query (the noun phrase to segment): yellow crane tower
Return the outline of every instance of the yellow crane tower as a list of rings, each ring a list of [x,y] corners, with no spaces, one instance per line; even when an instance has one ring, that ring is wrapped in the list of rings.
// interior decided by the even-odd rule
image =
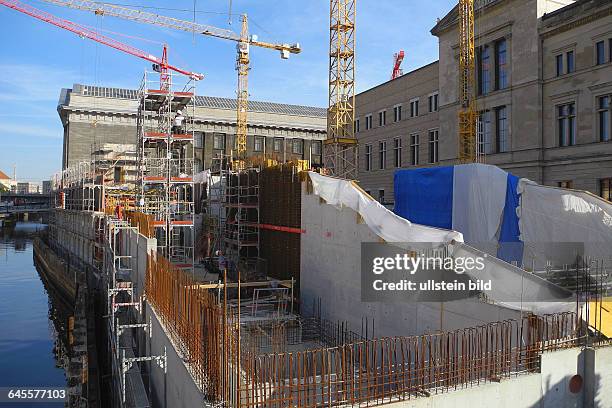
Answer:
[[[91,11],[98,15],[108,16],[195,33],[237,42],[236,69],[238,73],[237,98],[237,123],[234,149],[237,159],[244,159],[246,151],[248,108],[248,75],[250,68],[250,57],[249,53],[250,45],[279,51],[282,59],[288,59],[290,54],[297,54],[301,52],[300,44],[278,44],[259,41],[255,35],[249,35],[248,26],[248,19],[246,14],[242,15],[240,35],[231,30],[219,28],[212,26],[165,16],[112,4],[85,0],[43,0],[48,3],[80,10]]]
[[[458,116],[458,157],[460,163],[469,163],[480,161],[481,156],[477,147],[476,139],[477,121],[477,113],[475,101],[475,58],[474,35],[474,0],[459,0],[458,6],[459,16],[459,73],[460,77],[459,92],[459,100],[460,106]]]
[[[329,105],[327,119],[327,138],[325,142],[324,163],[326,168],[331,175],[349,179],[357,179],[358,147],[354,132],[355,106],[355,34],[356,0],[330,0],[330,39],[329,62]]]

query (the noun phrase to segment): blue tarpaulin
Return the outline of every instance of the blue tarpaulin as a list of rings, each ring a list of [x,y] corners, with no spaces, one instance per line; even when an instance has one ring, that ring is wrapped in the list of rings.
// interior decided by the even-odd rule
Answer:
[[[508,172],[507,183],[506,198],[499,237],[499,245],[497,257],[511,263],[515,260],[518,265],[522,264],[523,252],[523,244],[520,240],[519,221],[517,213],[517,209],[519,205],[519,195],[517,190],[519,178],[509,173]]]
[[[501,180],[506,180],[505,193],[505,201],[499,201],[499,207],[485,207],[481,203],[492,203],[485,193],[491,193],[486,184],[496,180],[493,175],[498,174],[500,170],[486,172],[483,164],[471,165],[461,168],[462,172],[455,172],[455,166],[399,170],[395,172],[394,179],[395,205],[394,211],[397,215],[419,224],[448,229],[456,229],[465,234],[469,231],[461,231],[462,225],[469,229],[470,225],[481,222],[494,222],[493,231],[498,231],[494,240],[498,242],[497,256],[504,261],[522,263],[523,244],[520,240],[519,222],[517,211],[519,204],[519,195],[517,191],[519,178],[501,170]],[[482,214],[482,219],[457,222],[453,223],[453,204],[460,214],[474,214],[473,208],[491,211],[491,214]],[[456,174],[463,174],[458,180],[454,180]],[[474,196],[479,190],[483,196]],[[494,212],[495,208],[499,208],[499,213]],[[461,189],[457,193],[454,189]],[[465,174],[474,174],[471,177]]]
[[[443,228],[452,229],[453,183],[454,166],[401,170],[396,171],[394,177],[395,206],[394,211],[398,215],[415,223],[425,225]]]

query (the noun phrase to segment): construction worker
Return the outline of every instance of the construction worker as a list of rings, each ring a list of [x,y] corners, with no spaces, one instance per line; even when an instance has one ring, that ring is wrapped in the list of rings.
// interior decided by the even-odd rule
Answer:
[[[177,134],[182,134],[183,132],[183,126],[185,119],[183,115],[181,110],[177,110],[177,113],[174,119],[174,124],[172,128],[172,133]]]
[[[227,267],[227,263],[226,259],[223,255],[222,251],[218,250],[217,249],[216,254],[218,258],[218,267],[220,272],[223,272]]]

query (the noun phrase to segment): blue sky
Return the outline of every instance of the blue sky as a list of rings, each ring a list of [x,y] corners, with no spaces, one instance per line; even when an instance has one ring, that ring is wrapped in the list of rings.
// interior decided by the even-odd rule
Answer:
[[[61,167],[62,128],[56,109],[60,89],[78,83],[116,87],[137,88],[144,69],[149,69],[149,63],[73,34],[0,5],[0,36],[3,40],[0,61],[0,169],[12,176],[13,163],[17,165],[17,179],[37,181],[47,178]],[[329,0],[265,0],[261,1],[233,0],[233,13],[249,13],[250,31],[262,40],[275,42],[300,43],[304,52],[282,61],[276,51],[253,48],[249,87],[250,99],[319,106],[327,106],[328,22]],[[359,92],[389,79],[393,53],[404,48],[406,55],[403,66],[405,72],[438,59],[437,39],[429,33],[436,21],[452,8],[454,2],[450,0],[432,0],[425,2],[402,0],[358,0],[357,9],[356,84]],[[206,74],[206,78],[198,86],[198,94],[228,97],[235,97],[236,75],[234,69],[235,43],[172,30],[130,22],[50,5],[38,0],[23,0],[28,4],[56,15],[99,30],[104,34],[156,55],[161,55],[161,43],[166,42],[170,46],[169,63]],[[228,29],[228,0],[198,0],[196,21]],[[159,8],[148,11],[193,20],[193,12],[167,9],[193,10],[194,0],[160,1],[124,0],[120,3],[131,6],[144,5]],[[239,31],[239,18],[233,17],[232,29]]]

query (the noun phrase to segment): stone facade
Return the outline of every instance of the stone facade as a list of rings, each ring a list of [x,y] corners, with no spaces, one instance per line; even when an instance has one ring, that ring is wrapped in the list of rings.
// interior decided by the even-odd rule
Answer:
[[[137,140],[136,122],[138,102],[136,90],[97,87],[75,84],[72,89],[63,89],[57,109],[64,127],[63,168],[84,160],[89,160],[94,147],[108,143],[135,144]],[[326,109],[322,108],[253,101],[249,103],[249,121],[247,145],[247,155],[263,155],[283,161],[295,159],[307,159],[314,165],[322,164],[322,142],[326,137]],[[229,154],[233,146],[236,119],[235,100],[223,98],[197,96],[194,119],[195,133],[194,145],[197,171],[210,167],[212,157],[220,153]]]
[[[434,62],[402,76],[356,95],[356,115],[355,128],[359,143],[359,180],[364,189],[374,197],[384,203],[393,202],[393,173],[395,168],[429,164],[434,147],[430,140],[430,136],[439,135],[438,94],[438,62]]]
[[[542,184],[571,187],[605,195],[612,176],[611,110],[612,86],[612,3],[605,0],[554,1],[542,0],[489,0],[476,3],[476,75],[477,107],[481,114],[478,126],[481,141],[480,148],[486,163],[497,165],[521,177],[526,177]],[[439,127],[439,152],[437,164],[448,165],[456,163],[458,143],[457,137],[458,91],[458,47],[457,6],[437,23],[431,33],[439,38],[438,83],[429,87],[439,90],[438,125],[428,124],[431,128]],[[364,189],[372,191],[384,184],[392,187],[393,169],[387,169],[385,173],[368,172],[362,158],[359,177]],[[369,112],[391,107],[384,96],[379,96],[379,106],[373,105],[367,95],[378,87],[358,95],[356,104],[360,117],[364,105]],[[419,75],[419,69],[380,86],[391,91],[412,80],[406,77]],[[362,127],[358,134],[362,153],[372,137]],[[424,94],[420,91],[405,93],[397,98],[407,101]],[[409,143],[409,135],[397,133],[404,143]],[[561,72],[557,75],[557,59],[562,61]],[[432,165],[424,159],[417,166]],[[411,167],[411,163],[403,162],[401,167]],[[392,198],[392,193],[385,192],[385,198]],[[391,134],[386,143],[393,143]]]

